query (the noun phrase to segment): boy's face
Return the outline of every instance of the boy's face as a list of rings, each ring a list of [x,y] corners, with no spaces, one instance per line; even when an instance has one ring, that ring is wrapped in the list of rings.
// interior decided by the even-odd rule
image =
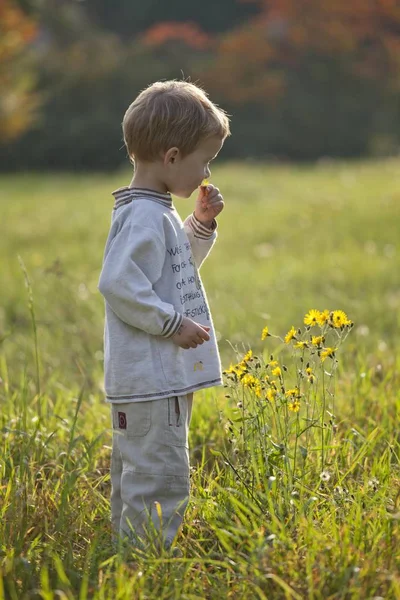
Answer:
[[[183,158],[178,149],[173,148],[166,153],[166,165],[168,177],[168,188],[170,192],[178,197],[189,198],[194,191],[199,187],[204,179],[210,177],[211,173],[209,163],[217,156],[223,145],[224,141],[218,136],[214,136],[202,141],[192,153]]]

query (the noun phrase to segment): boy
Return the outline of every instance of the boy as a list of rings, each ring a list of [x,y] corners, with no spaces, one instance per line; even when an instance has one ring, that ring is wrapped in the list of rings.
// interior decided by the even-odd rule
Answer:
[[[113,427],[111,515],[114,534],[142,546],[155,533],[164,548],[170,548],[190,499],[188,429],[191,417],[193,391],[221,384],[221,369],[214,329],[205,293],[198,271],[217,238],[215,217],[223,210],[223,197],[213,185],[201,185],[204,178],[210,177],[209,163],[217,155],[230,132],[227,114],[211,102],[203,90],[187,81],[156,82],[143,91],[129,107],[123,119],[124,138],[129,156],[135,167],[131,185],[114,191],[115,203],[98,287],[105,300],[106,313],[104,339],[105,351],[105,382],[106,398],[111,405]],[[183,223],[173,205],[171,194],[188,199],[196,188],[198,193],[194,211]]]

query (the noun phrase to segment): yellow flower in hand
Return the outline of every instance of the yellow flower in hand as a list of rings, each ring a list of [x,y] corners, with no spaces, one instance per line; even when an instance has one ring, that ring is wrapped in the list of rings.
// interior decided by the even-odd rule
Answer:
[[[204,179],[202,182],[201,187],[204,188],[203,191],[206,196],[208,196],[208,191],[207,187],[209,184],[209,179]]]

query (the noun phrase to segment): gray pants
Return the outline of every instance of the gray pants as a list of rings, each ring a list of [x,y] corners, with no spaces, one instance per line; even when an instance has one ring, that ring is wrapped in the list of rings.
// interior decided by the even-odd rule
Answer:
[[[154,540],[155,535],[166,549],[171,545],[181,523],[189,500],[190,493],[188,432],[192,411],[193,393],[182,396],[175,396],[167,399],[111,405],[113,429],[113,439],[111,469],[111,515],[114,540],[128,538],[141,548],[140,539],[147,541]]]

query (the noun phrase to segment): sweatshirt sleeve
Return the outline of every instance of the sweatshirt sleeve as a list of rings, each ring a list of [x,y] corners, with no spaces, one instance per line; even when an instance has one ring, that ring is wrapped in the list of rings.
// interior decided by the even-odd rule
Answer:
[[[213,221],[210,229],[204,226],[195,216],[194,212],[186,218],[184,222],[184,228],[190,242],[194,259],[197,267],[199,269],[211,250],[217,238],[217,223],[215,219]]]
[[[109,246],[106,250],[98,286],[100,292],[116,315],[127,324],[142,330],[150,334],[170,337],[176,333],[182,322],[183,316],[176,311],[173,305],[162,301],[154,291],[153,286],[161,276],[165,257],[165,244],[157,232],[153,229],[141,226],[126,226],[110,242]]]

